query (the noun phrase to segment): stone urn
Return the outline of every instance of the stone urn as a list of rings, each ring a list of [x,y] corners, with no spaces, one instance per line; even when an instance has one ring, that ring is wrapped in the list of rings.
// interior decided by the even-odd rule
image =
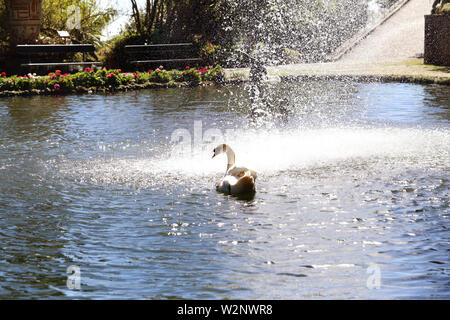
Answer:
[[[450,66],[450,14],[433,14],[425,16],[425,32],[424,55],[424,63],[429,64],[446,66]]]
[[[12,44],[31,44],[35,43],[39,35],[41,23],[41,4],[42,0],[7,0],[7,5],[9,21],[9,29]]]

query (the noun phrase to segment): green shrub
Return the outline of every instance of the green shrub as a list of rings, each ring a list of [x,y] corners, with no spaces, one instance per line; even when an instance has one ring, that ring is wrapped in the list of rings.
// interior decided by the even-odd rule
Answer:
[[[113,69],[111,70],[103,69],[96,71],[90,68],[86,68],[85,71],[72,74],[62,74],[60,70],[48,74],[47,76],[39,77],[29,74],[25,76],[19,76],[15,75],[8,78],[4,72],[0,73],[0,91],[27,91],[35,89],[40,90],[50,90],[56,92],[70,92],[78,88],[88,88],[92,87],[101,88],[115,88],[122,85],[154,83],[187,82],[192,85],[197,85],[204,81],[212,81],[219,82],[224,79],[224,70],[219,66],[211,66],[199,69],[187,67],[184,71],[176,70],[167,71],[161,66],[153,71],[144,72],[122,73],[121,69]]]
[[[202,79],[203,81],[207,81],[222,82],[224,79],[225,72],[221,66],[216,66],[214,67],[210,66],[204,71],[202,75]],[[205,69],[200,69],[203,70]]]
[[[101,87],[105,85],[105,80],[101,75],[97,75],[91,68],[86,68],[84,72],[81,72],[71,75],[70,78],[73,82],[74,87]]]
[[[170,72],[169,70],[169,75],[173,81],[178,82],[184,82],[184,76],[182,71],[178,70],[171,70]]]
[[[200,83],[201,81],[201,73],[196,70],[195,68],[191,68],[187,67],[188,68],[184,71],[183,72],[183,79],[184,81],[189,83],[192,85],[196,85]]]
[[[171,77],[169,72],[168,72],[164,69],[157,68],[157,69],[150,73],[149,77],[149,81],[151,82],[160,83],[167,83],[171,81]]]

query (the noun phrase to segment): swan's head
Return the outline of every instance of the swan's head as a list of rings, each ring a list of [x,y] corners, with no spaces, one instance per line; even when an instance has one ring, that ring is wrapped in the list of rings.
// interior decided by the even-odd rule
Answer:
[[[227,150],[227,145],[226,144],[222,144],[218,145],[215,149],[214,147],[213,154],[212,158],[213,158],[218,155],[222,153],[225,153]]]

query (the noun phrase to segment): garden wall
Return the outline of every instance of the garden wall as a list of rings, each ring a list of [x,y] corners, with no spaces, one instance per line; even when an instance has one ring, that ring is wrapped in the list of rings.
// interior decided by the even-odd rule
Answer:
[[[425,15],[425,32],[424,55],[424,63],[427,64],[450,66],[450,15]]]

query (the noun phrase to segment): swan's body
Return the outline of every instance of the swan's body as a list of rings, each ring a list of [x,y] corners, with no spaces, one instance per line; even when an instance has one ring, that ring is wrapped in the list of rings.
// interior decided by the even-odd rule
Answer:
[[[247,168],[243,167],[239,167],[235,166],[235,153],[229,146],[225,144],[221,144],[214,149],[214,153],[213,158],[217,155],[222,153],[226,153],[228,161],[227,168],[224,176],[216,185],[216,190],[223,193],[235,195],[246,194],[255,192],[255,181],[257,176],[256,172]]]

